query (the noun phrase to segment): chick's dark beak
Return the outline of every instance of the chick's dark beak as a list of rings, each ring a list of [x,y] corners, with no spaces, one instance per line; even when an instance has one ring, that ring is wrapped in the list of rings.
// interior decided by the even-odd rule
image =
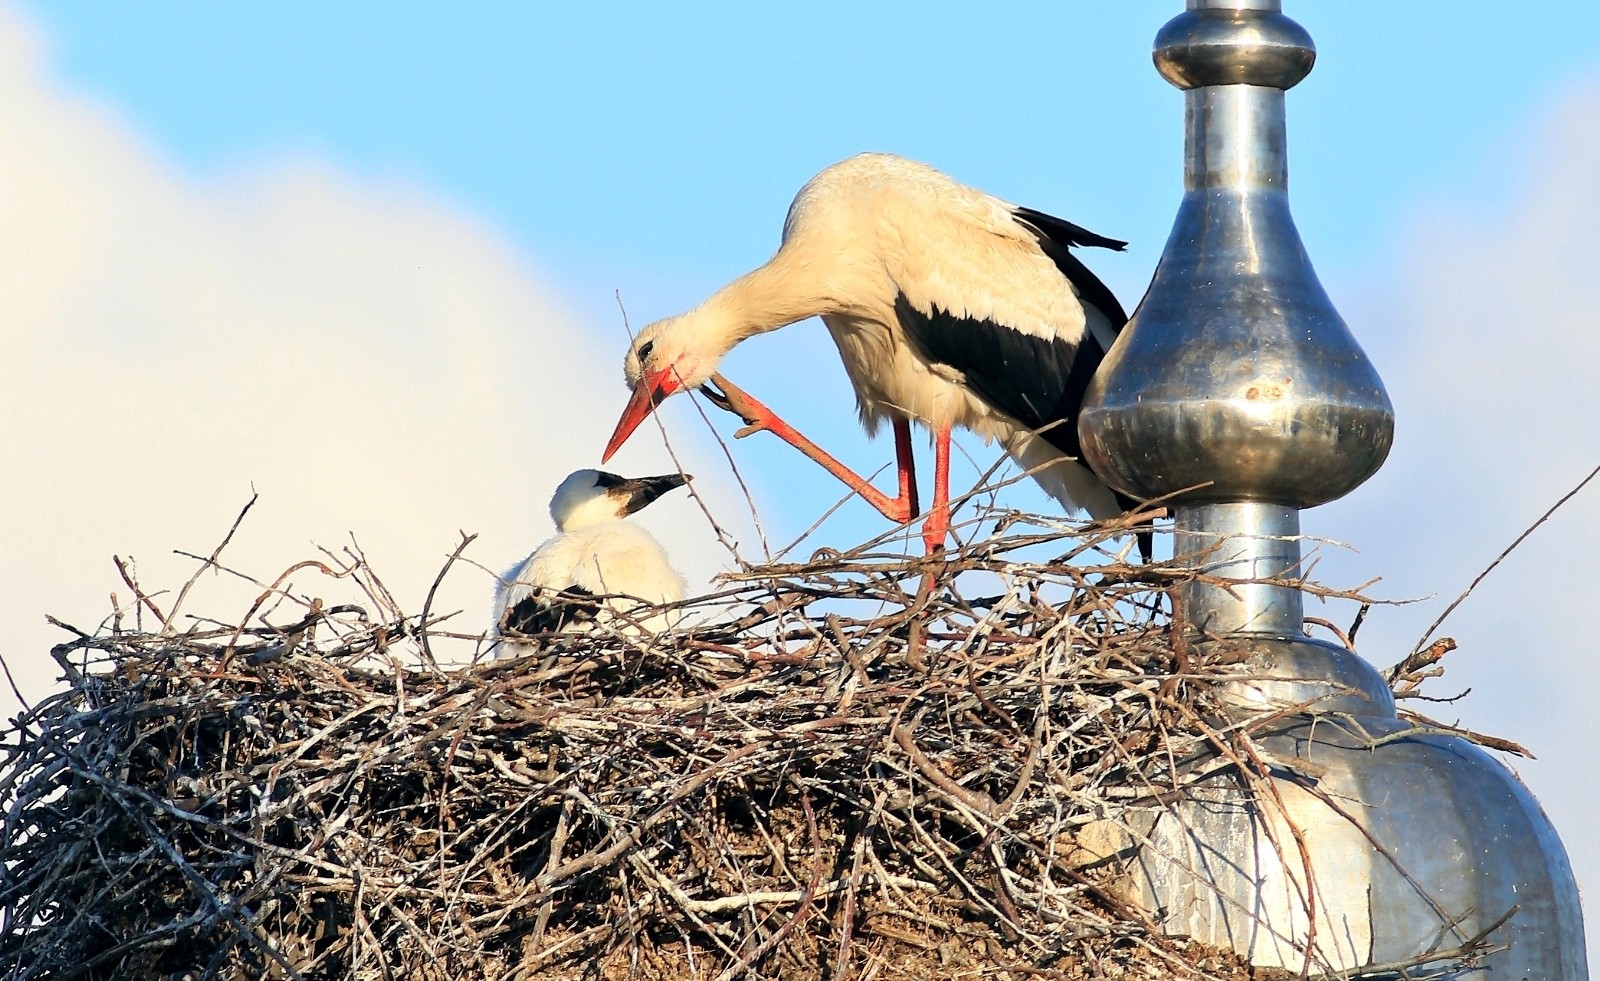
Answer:
[[[675,473],[666,475],[637,478],[625,480],[611,491],[623,500],[622,514],[627,515],[637,512],[671,490],[686,484],[693,476]]]

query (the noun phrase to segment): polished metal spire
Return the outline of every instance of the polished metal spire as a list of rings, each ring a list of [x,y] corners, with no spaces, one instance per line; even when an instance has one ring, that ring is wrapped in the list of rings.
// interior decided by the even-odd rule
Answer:
[[[1379,377],[1320,285],[1289,211],[1284,92],[1305,77],[1316,59],[1310,36],[1272,1],[1190,2],[1188,11],[1160,30],[1153,55],[1159,72],[1185,92],[1185,195],[1151,287],[1089,390],[1080,424],[1085,457],[1109,483],[1136,498],[1153,499],[1184,492],[1175,503],[1176,555],[1200,557],[1207,572],[1222,579],[1296,578],[1300,561],[1298,509],[1328,502],[1353,490],[1380,467],[1391,446],[1394,414]],[[1300,590],[1266,584],[1191,588],[1184,613],[1211,631],[1298,635],[1302,629]]]
[[[1185,98],[1184,197],[1148,293],[1110,352],[1088,393],[1079,423],[1085,458],[1109,484],[1137,498],[1173,501],[1176,559],[1206,574],[1182,589],[1179,604],[1198,648],[1219,643],[1253,678],[1231,687],[1232,711],[1261,752],[1269,776],[1246,777],[1217,757],[1192,762],[1199,778],[1177,803],[1151,808],[1148,825],[1129,829],[1137,855],[1125,888],[1167,932],[1233,948],[1258,966],[1354,976],[1401,976],[1396,966],[1488,935],[1496,949],[1477,960],[1491,978],[1585,979],[1587,974],[1579,896],[1561,843],[1531,794],[1504,765],[1464,739],[1423,731],[1399,717],[1385,680],[1354,652],[1304,636],[1299,510],[1340,498],[1377,472],[1392,446],[1394,412],[1378,376],[1318,281],[1289,211],[1284,93],[1311,72],[1316,52],[1307,31],[1281,13],[1279,0],[1188,0],[1186,11],[1162,28],[1155,43],[1155,65]]]

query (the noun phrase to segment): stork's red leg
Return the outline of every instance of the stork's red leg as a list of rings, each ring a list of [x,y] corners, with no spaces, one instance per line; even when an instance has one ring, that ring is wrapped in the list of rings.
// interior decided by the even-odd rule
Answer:
[[[702,386],[702,391],[714,404],[741,417],[747,425],[735,434],[736,439],[758,431],[767,431],[784,440],[834,475],[891,521],[904,524],[916,517],[917,505],[911,463],[909,425],[896,422],[896,441],[899,460],[901,495],[896,498],[890,498],[800,433],[765,406],[718,374],[710,378],[721,391]]]
[[[899,483],[899,498],[907,503],[909,517],[915,517],[920,511],[915,480],[915,470],[909,421],[902,419],[897,419],[892,422],[896,449]]]
[[[928,555],[942,550],[950,528],[949,475],[951,426],[947,424],[936,428],[934,443],[935,449],[935,465],[933,499],[923,526],[923,536]]]

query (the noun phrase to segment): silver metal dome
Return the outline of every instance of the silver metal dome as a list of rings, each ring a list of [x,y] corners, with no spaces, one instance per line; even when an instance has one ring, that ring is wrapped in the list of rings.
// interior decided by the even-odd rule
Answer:
[[[1191,936],[1245,954],[1256,966],[1329,973],[1413,962],[1430,951],[1449,952],[1485,932],[1491,952],[1481,959],[1489,978],[1586,979],[1582,915],[1575,881],[1557,834],[1529,791],[1504,765],[1464,739],[1421,732],[1398,717],[1387,686],[1369,665],[1347,650],[1311,640],[1247,637],[1213,641],[1249,658],[1260,680],[1236,686],[1236,720],[1287,715],[1253,740],[1270,775],[1248,791],[1237,770],[1220,771],[1175,806],[1150,810],[1127,893],[1171,935]],[[1444,963],[1412,968],[1412,977],[1440,977]],[[1193,764],[1215,769],[1216,756]]]

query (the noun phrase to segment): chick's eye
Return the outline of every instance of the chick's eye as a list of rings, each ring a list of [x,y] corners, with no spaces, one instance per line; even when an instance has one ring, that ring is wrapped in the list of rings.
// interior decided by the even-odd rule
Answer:
[[[642,365],[649,357],[653,349],[653,341],[647,341],[638,348],[637,353],[637,358]]]

